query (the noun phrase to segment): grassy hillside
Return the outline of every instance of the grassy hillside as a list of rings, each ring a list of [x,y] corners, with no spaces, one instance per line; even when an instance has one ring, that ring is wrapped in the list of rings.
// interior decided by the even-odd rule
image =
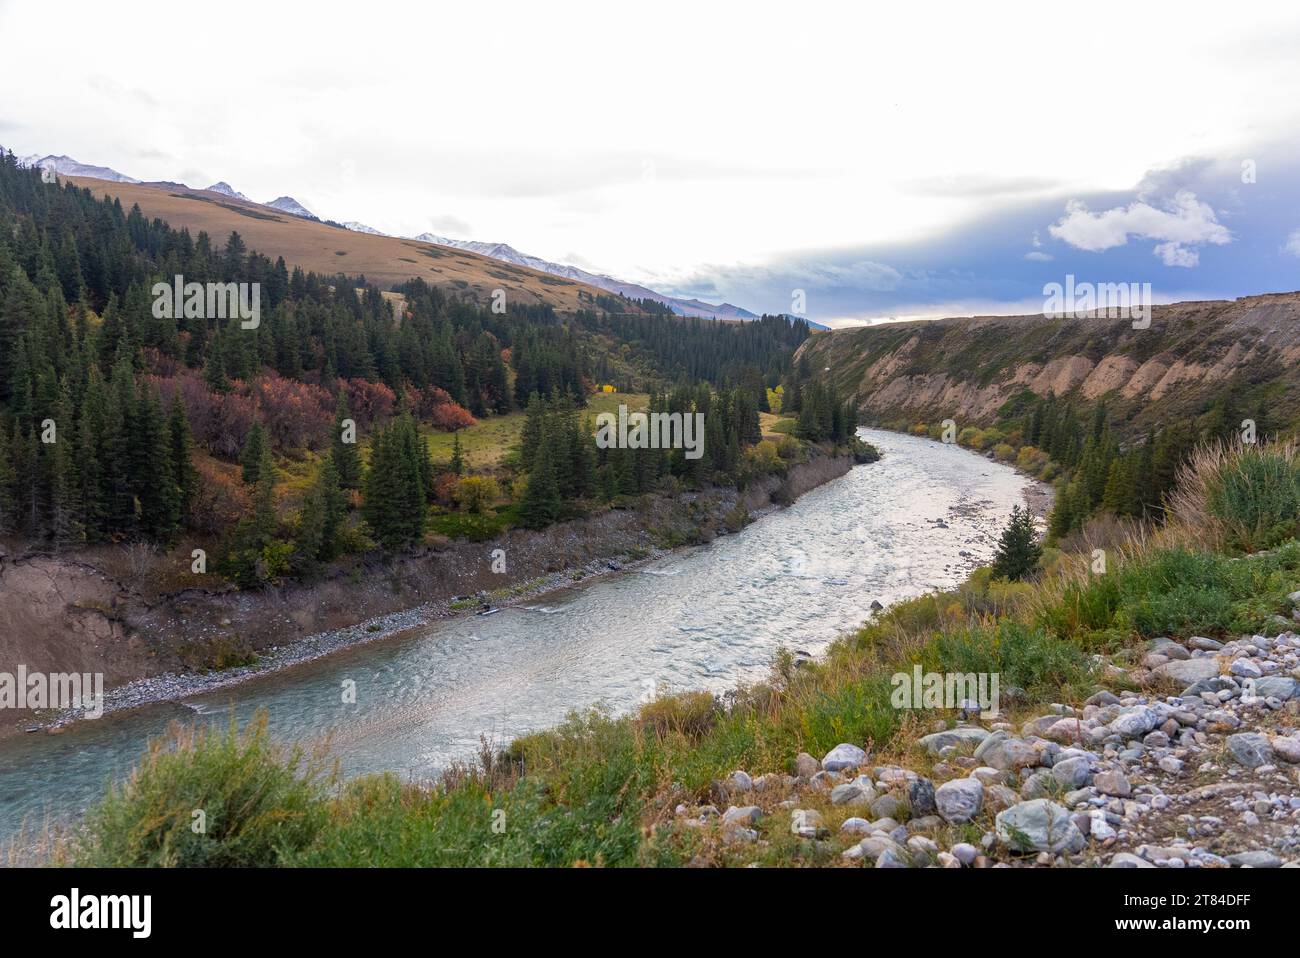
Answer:
[[[592,308],[596,296],[608,295],[596,288],[471,253],[407,239],[364,234],[312,221],[209,191],[138,184],[126,184],[86,178],[69,178],[97,196],[115,196],[126,210],[137,204],[148,219],[160,218],[176,229],[188,229],[193,236],[202,230],[223,241],[233,230],[241,234],[250,248],[282,256],[288,265],[323,274],[365,275],[369,281],[387,286],[419,277],[434,286],[483,304],[490,303],[493,289],[505,289],[508,302],[520,306],[550,304],[558,309]]]

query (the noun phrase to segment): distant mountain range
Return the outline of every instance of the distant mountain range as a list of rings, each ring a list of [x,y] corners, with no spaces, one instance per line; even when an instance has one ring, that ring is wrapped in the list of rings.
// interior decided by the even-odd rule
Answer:
[[[463,250],[586,284],[635,300],[650,300],[666,306],[677,315],[731,321],[757,320],[758,314],[729,303],[711,304],[695,298],[687,299],[666,295],[644,286],[569,265],[552,262],[519,251],[508,244],[454,239],[425,232],[410,239]],[[80,163],[65,155],[31,156],[18,158],[19,165],[53,170],[60,175],[91,178],[133,184],[143,183],[110,168]],[[291,196],[286,195],[259,204],[293,216],[319,222],[320,218]],[[207,187],[208,191],[246,202],[256,203],[222,180]],[[355,232],[384,236],[390,235],[361,223],[352,221],[338,224]],[[165,184],[180,187],[185,184]],[[826,328],[812,322],[816,328]]]
[[[245,195],[235,190],[228,184],[223,181],[220,181],[206,188],[208,191],[218,193],[247,202],[253,202]]]
[[[18,158],[18,165],[31,168],[50,169],[59,175],[88,177],[117,182],[137,184],[142,181],[124,175],[110,168],[80,163],[65,155],[35,155]]]
[[[668,296],[646,287],[601,274],[597,274],[566,264],[559,264],[520,252],[507,244],[453,239],[427,232],[411,238],[425,242],[465,250],[517,265],[588,284],[631,299],[647,299],[664,305],[678,315],[727,320],[757,320],[758,315],[743,308],[727,303],[715,305],[696,299],[684,299]]]

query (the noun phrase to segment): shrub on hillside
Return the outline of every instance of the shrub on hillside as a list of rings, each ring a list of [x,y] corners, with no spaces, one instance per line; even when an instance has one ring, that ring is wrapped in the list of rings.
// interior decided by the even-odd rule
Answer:
[[[315,839],[326,818],[325,798],[334,775],[319,756],[308,757],[299,749],[286,749],[270,742],[266,714],[262,712],[240,733],[232,722],[224,733],[211,728],[173,727],[168,735],[155,741],[124,784],[113,786],[103,801],[88,812],[68,851],[73,864],[84,867],[254,867],[282,865],[285,855],[304,848]]]
[[[1179,523],[1207,537],[1212,545],[1248,553],[1269,549],[1300,534],[1300,447],[1288,442],[1265,445],[1220,444],[1198,449],[1179,471],[1176,487],[1170,502],[1170,512]]]

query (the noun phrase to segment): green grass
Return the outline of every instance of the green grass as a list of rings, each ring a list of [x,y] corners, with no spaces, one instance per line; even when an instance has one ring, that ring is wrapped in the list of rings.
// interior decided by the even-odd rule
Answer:
[[[436,513],[430,516],[428,526],[430,531],[451,538],[464,538],[474,542],[488,541],[500,535],[517,522],[518,505],[511,505],[497,508],[481,514],[462,512]]]
[[[1195,634],[1211,636],[1248,632],[1278,631],[1269,619],[1291,608],[1287,597],[1300,574],[1300,544],[1292,542],[1271,554],[1234,559],[1223,555],[1180,548],[1159,549],[1125,562],[1106,575],[1096,575],[1066,588],[1060,602],[1042,613],[1042,625],[1058,636],[1089,646],[1113,644],[1128,636],[1185,638]]]
[[[1207,480],[1205,507],[1212,516],[1223,522],[1231,537],[1229,546],[1248,552],[1271,548],[1295,536],[1300,528],[1300,460],[1284,447],[1246,446],[1222,463]]]
[[[232,724],[226,732],[178,728],[154,743],[125,784],[112,788],[104,800],[90,812],[64,852],[72,864],[85,867],[135,867],[142,866],[225,867],[269,866],[283,863],[289,854],[314,843],[327,818],[326,794],[333,773],[320,760],[270,742],[263,713],[240,734]]]
[[[518,443],[526,416],[523,410],[502,416],[485,417],[473,426],[459,431],[462,454],[469,471],[489,472],[497,468],[513,446]],[[594,420],[597,415],[604,412],[617,413],[620,404],[626,404],[630,411],[644,410],[649,402],[646,394],[598,393],[589,398],[589,406],[581,413]],[[454,439],[452,433],[428,429],[426,436],[435,466],[445,466],[451,459]]]

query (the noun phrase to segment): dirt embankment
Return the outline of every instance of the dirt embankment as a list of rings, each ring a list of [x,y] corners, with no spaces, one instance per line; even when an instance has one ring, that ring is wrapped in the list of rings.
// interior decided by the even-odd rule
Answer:
[[[1251,415],[1262,405],[1274,430],[1300,420],[1300,293],[1282,293],[1225,301],[1187,302],[1155,307],[1146,325],[1122,318],[1042,316],[975,317],[893,323],[839,330],[811,337],[798,354],[813,369],[822,369],[843,393],[856,396],[861,410],[874,421],[936,422],[950,416],[963,426],[993,423],[1006,402],[1026,390],[1039,395],[1071,396],[1087,403],[1104,398],[1113,420],[1130,436],[1202,414],[1218,398],[1231,391],[1243,415]]]
[[[516,530],[488,543],[443,542],[385,562],[359,559],[319,581],[249,592],[191,589],[155,597],[84,556],[39,553],[11,554],[0,548],[0,672],[15,674],[20,663],[30,672],[103,673],[105,690],[137,680],[216,663],[247,661],[257,654],[419,607],[433,607],[433,614],[450,614],[453,600],[486,592],[496,603],[516,594],[565,584],[673,546],[702,543],[740,527],[755,514],[781,504],[850,471],[854,458],[814,450],[808,461],[792,467],[784,480],[773,476],[750,485],[743,493],[725,487],[673,496],[644,496],[636,509],[614,509],[589,518],[561,523],[539,532]],[[0,737],[50,718],[24,710],[0,711]],[[360,636],[375,637],[403,627],[387,622]],[[147,570],[130,578],[137,583],[148,578]],[[330,642],[321,647],[339,648],[346,642]]]

